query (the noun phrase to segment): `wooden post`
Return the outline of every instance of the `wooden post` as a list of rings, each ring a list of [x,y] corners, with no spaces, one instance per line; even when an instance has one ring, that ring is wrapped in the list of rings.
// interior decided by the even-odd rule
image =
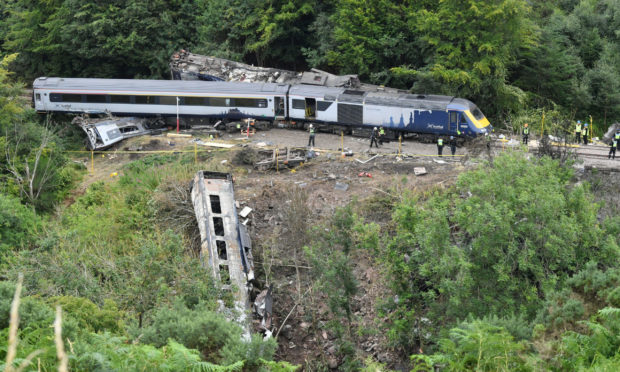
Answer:
[[[343,159],[345,155],[344,148],[344,133],[341,129],[341,156]]]
[[[94,152],[95,151],[91,150],[91,175],[94,175]]]
[[[194,152],[195,164],[196,166],[198,162],[197,161],[197,145],[198,144],[194,143]]]
[[[545,115],[544,110],[543,108],[542,117],[541,134],[541,139],[544,135],[544,127]]]
[[[279,150],[280,149],[276,148],[276,172],[279,173]]]
[[[398,155],[400,158],[401,154],[402,140],[402,134],[399,134],[399,140]]]

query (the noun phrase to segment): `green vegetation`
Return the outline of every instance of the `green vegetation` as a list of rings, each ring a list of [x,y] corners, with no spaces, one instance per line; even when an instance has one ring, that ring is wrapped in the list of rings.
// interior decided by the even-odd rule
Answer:
[[[362,80],[425,93],[445,94],[466,97],[477,103],[496,126],[519,127],[519,119],[525,111],[544,109],[558,114],[546,124],[568,130],[570,120],[587,120],[591,114],[598,134],[620,116],[620,41],[617,34],[618,4],[616,0],[501,0],[397,1],[393,0],[347,1],[287,0],[264,1],[254,0],[184,0],[172,2],[142,0],[97,2],[9,0],[0,5],[0,57],[19,52],[12,67],[26,83],[39,76],[134,78],[169,78],[168,59],[174,51],[181,48],[258,65],[285,68],[299,71],[313,67],[340,74],[359,74]],[[540,124],[540,113],[529,124]]]
[[[0,359],[4,364],[9,351],[9,310],[19,272],[25,275],[16,366],[35,350],[43,371],[58,368],[53,327],[56,306],[63,308],[63,340],[72,370],[195,370],[214,371],[295,370],[296,366],[274,361],[276,341],[244,340],[240,329],[217,312],[219,300],[229,303],[233,300],[198,266],[188,233],[193,217],[175,204],[187,199],[186,183],[198,168],[188,156],[150,156],[126,165],[115,182],[95,182],[83,191],[74,190],[85,170],[63,151],[80,145],[61,117],[38,118],[21,92],[37,76],[167,78],[169,56],[179,48],[265,66],[302,70],[314,67],[340,74],[355,73],[364,81],[422,92],[461,96],[476,102],[498,128],[517,130],[526,122],[539,134],[544,114],[546,130],[561,135],[572,131],[572,120],[593,118],[597,135],[620,117],[620,2],[613,0],[447,0],[443,1],[181,0],[172,2],[139,0],[98,2],[8,0],[0,4],[0,315]],[[298,302],[303,296],[299,263],[310,262],[316,291],[327,306],[330,321],[319,326],[330,332],[342,370],[385,370],[384,364],[371,360],[359,344],[365,333],[385,331],[387,344],[378,346],[398,352],[416,370],[494,370],[615,371],[620,369],[620,218],[611,211],[601,212],[588,183],[576,183],[571,166],[545,157],[530,159],[518,152],[509,152],[461,176],[454,186],[422,192],[408,190],[407,182],[395,182],[393,191],[343,207],[308,231],[303,229],[310,221],[305,194],[289,195],[295,229],[276,230],[294,253]],[[382,329],[364,329],[355,309],[362,291],[355,260],[371,259],[386,292],[376,305]],[[207,155],[201,167],[224,167]]]

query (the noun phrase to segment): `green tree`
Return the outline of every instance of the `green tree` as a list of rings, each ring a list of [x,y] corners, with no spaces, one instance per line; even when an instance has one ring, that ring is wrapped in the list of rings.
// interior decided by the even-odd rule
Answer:
[[[522,102],[519,91],[509,86],[507,81],[510,71],[516,64],[517,58],[521,52],[535,45],[536,37],[536,28],[529,16],[529,6],[525,0],[504,0],[491,2],[478,0],[446,0],[438,3],[436,9],[422,9],[416,12],[414,26],[424,42],[423,53],[431,56],[426,65],[412,70],[402,69],[396,70],[400,74],[412,74],[419,81],[413,88],[418,91],[426,91],[427,87],[419,84],[426,81],[435,81],[443,84],[442,93],[470,97],[476,101],[487,102],[499,101],[499,107],[509,106],[512,101]],[[492,117],[499,114],[498,109],[489,110],[482,104],[483,109]]]
[[[487,166],[462,174],[453,190],[431,194],[427,200],[408,197],[396,207],[394,214],[397,232],[380,254],[394,292],[399,297],[384,304],[384,312],[390,316],[389,337],[398,345],[408,348],[428,342],[422,335],[432,334],[470,314],[477,317],[493,314],[500,316],[523,315],[530,321],[554,291],[564,286],[568,278],[582,269],[588,260],[595,259],[601,262],[617,262],[619,254],[616,238],[596,221],[598,207],[589,194],[587,186],[569,186],[573,171],[548,158],[527,160],[523,154],[515,152],[496,157],[493,167]]]

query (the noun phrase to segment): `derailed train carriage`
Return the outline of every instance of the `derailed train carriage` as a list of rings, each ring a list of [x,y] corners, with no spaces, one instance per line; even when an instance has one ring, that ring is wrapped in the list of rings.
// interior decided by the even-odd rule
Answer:
[[[492,131],[492,126],[476,105],[465,99],[446,96],[409,94],[378,88],[373,91],[297,84],[218,82],[167,80],[54,78],[41,77],[33,83],[34,107],[39,112],[57,112],[98,114],[109,113],[121,116],[159,116],[204,117],[216,119],[237,120],[248,118],[271,121],[286,121],[301,124],[311,122],[322,123],[328,126],[373,128],[382,127],[393,133],[429,135],[433,136],[448,135],[473,137]]]

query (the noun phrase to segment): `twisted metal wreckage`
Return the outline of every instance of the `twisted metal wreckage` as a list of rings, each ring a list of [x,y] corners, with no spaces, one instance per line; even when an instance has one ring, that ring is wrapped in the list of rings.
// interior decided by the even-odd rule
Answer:
[[[250,323],[247,317],[248,310],[253,306],[255,312],[261,319],[261,327],[268,337],[271,333],[272,319],[272,304],[271,289],[267,288],[258,295],[252,304],[251,295],[255,281],[253,268],[252,245],[246,226],[248,219],[240,222],[239,217],[246,218],[251,210],[247,206],[238,213],[234,195],[233,179],[231,174],[205,171],[198,171],[191,184],[191,197],[201,237],[200,260],[202,266],[209,270],[213,277],[221,283],[224,289],[229,290],[233,293],[235,313],[232,317],[244,328],[244,337],[249,340],[250,334]]]
[[[335,75],[316,69],[310,71],[298,73],[286,70],[253,66],[220,58],[198,55],[181,50],[173,54],[170,64],[172,80],[194,80],[240,82],[272,82],[276,83],[317,85],[330,87],[363,88],[368,84],[362,84],[356,75]],[[125,139],[137,136],[151,134],[158,134],[166,125],[165,118],[152,118],[130,117],[119,118],[110,116],[111,117],[101,119],[78,117],[73,122],[82,128],[87,135],[87,147],[92,150],[103,150]],[[255,128],[261,128],[261,122],[257,122]],[[232,128],[229,124],[228,128]]]

